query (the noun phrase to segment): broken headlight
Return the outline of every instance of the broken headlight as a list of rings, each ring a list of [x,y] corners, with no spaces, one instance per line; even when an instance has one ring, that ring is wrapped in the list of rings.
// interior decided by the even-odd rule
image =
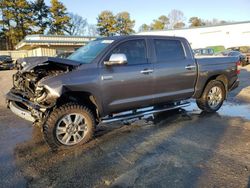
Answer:
[[[40,103],[44,102],[46,99],[48,95],[48,91],[43,87],[40,86],[36,88],[35,93],[35,102]]]
[[[34,101],[38,104],[43,105],[45,107],[52,107],[56,102],[56,100],[57,98],[51,94],[51,93],[47,88],[42,86],[39,86],[36,88]]]

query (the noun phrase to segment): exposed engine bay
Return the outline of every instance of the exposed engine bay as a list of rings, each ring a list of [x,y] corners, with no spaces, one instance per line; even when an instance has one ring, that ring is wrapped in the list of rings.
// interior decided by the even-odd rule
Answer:
[[[23,72],[23,73],[19,71],[13,76],[13,82],[14,88],[17,92],[21,92],[23,96],[31,101],[38,103],[42,102],[45,97],[45,93],[44,88],[39,88],[38,85],[39,81],[40,81],[49,77],[56,76],[58,75],[69,71],[69,68],[64,66],[59,67],[52,64],[53,65],[49,64],[47,65],[39,66],[28,72]],[[45,105],[47,104],[42,104]]]
[[[38,85],[39,83],[49,78],[57,76],[68,72],[73,70],[77,65],[73,65],[67,60],[56,58],[37,57],[35,58],[27,58],[21,59],[17,62],[17,66],[18,70],[16,74],[13,75],[13,87],[7,95],[7,101],[9,100],[13,104],[27,110],[31,112],[31,116],[37,121],[45,116],[48,109],[52,108],[55,105],[57,98],[55,98],[45,86]]]

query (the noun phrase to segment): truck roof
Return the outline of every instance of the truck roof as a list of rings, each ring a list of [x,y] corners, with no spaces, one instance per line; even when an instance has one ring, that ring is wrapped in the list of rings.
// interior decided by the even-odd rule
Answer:
[[[187,40],[183,37],[168,36],[164,35],[121,35],[123,36],[118,36],[102,37],[98,38],[98,40],[113,40],[117,41],[127,39],[131,39],[140,37],[147,38],[161,38],[172,39]]]

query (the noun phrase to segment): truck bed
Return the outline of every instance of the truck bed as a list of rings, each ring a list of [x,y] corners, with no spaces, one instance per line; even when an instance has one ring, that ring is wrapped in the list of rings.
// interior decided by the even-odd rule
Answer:
[[[216,57],[213,56],[209,57],[202,57],[196,58],[197,68],[197,75],[198,73],[195,89],[195,95],[196,97],[200,95],[204,88],[204,84],[206,84],[206,81],[208,77],[215,77],[222,74],[227,78],[228,82],[228,89],[230,89],[237,79],[237,63],[240,59],[237,57]]]

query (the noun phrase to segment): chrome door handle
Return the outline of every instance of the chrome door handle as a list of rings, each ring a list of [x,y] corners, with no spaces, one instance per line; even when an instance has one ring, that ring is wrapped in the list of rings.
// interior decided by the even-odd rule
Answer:
[[[104,80],[112,80],[113,78],[113,76],[102,76],[101,79]]]
[[[190,70],[192,70],[196,68],[196,66],[194,65],[187,65],[185,68],[185,69]]]
[[[146,69],[139,72],[142,74],[146,74],[153,73],[155,71],[151,69]]]

